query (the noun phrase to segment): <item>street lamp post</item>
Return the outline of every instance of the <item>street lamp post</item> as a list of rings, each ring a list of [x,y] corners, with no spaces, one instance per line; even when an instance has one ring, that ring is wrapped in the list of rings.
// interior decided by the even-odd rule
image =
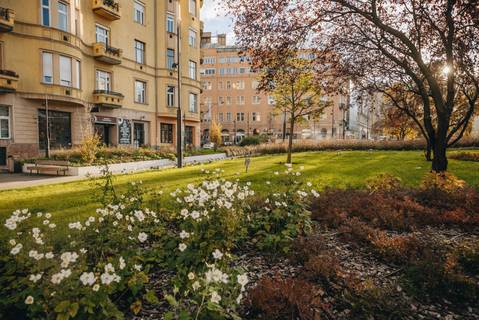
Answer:
[[[181,8],[180,1],[178,0],[177,13],[177,61],[176,65],[177,71],[177,79],[178,95],[177,118],[177,141],[176,139],[177,145],[177,167],[182,169],[183,165],[183,136],[182,132],[183,128],[181,101],[181,70],[180,65],[181,67],[180,61],[181,55],[180,57],[181,39]]]

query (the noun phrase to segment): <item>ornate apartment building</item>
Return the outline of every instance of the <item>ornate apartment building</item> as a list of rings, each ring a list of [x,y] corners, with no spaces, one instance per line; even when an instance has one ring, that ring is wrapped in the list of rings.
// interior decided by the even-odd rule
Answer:
[[[213,44],[211,33],[203,32],[201,47],[202,63],[200,70],[202,90],[200,107],[202,120],[201,124],[202,142],[208,141],[211,123],[213,119],[222,126],[223,143],[228,144],[238,143],[244,136],[257,135],[268,135],[271,140],[282,139],[284,130],[284,115],[276,110],[273,97],[263,92],[258,92],[257,88],[258,84],[257,75],[250,70],[249,56],[242,55],[239,47],[226,45],[226,35],[222,34],[217,36],[217,40]],[[297,125],[293,134],[294,139],[335,139],[343,137],[343,126],[348,123],[349,115],[346,107],[348,100],[347,96],[324,97],[331,101],[331,107],[327,108],[318,119],[308,119]],[[286,134],[289,135],[289,121],[286,125]]]
[[[50,149],[65,148],[80,144],[83,138],[95,132],[99,134],[105,144],[114,145],[159,147],[176,143],[176,120],[178,100],[180,96],[184,119],[184,144],[200,145],[200,125],[199,102],[200,87],[199,76],[201,24],[199,14],[203,0],[0,0],[0,167],[4,165],[7,156],[26,158],[42,154],[49,140]],[[178,49],[180,53],[181,92],[178,92]],[[177,28],[179,24],[181,32],[179,49],[177,43]]]

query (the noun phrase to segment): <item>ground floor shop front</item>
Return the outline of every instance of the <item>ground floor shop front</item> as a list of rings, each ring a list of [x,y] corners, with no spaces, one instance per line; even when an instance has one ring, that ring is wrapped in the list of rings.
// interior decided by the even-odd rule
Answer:
[[[84,139],[94,134],[98,135],[102,143],[107,146],[146,147],[160,148],[167,145],[174,146],[176,142],[176,118],[158,118],[156,113],[130,109],[124,107],[116,109],[100,108],[94,108],[79,101],[63,101],[55,100],[55,97],[44,97],[26,98],[18,94],[0,95],[0,169],[5,169],[10,157],[20,160],[43,156],[48,147],[50,150],[67,149],[80,145]],[[185,146],[199,146],[199,122],[184,120],[183,137]]]

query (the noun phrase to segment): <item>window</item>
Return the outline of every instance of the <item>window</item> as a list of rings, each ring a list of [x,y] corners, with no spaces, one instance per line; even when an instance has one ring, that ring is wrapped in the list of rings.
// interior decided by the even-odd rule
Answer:
[[[172,69],[175,67],[173,67],[175,63],[175,51],[172,49],[167,49],[167,67],[168,69]]]
[[[68,57],[62,56],[60,56],[60,85],[65,86],[71,87],[72,85],[72,59]]]
[[[219,113],[218,116],[218,120],[219,122],[223,122],[224,120],[223,113]]]
[[[255,122],[259,122],[260,120],[260,114],[256,112],[253,112],[252,115],[252,121]]]
[[[194,48],[196,47],[197,35],[196,31],[190,29],[189,32],[189,46]]]
[[[52,84],[53,82],[53,54],[48,52],[43,52],[42,55],[42,62],[43,74],[42,81],[45,83]]]
[[[144,64],[145,62],[145,43],[141,42],[142,41],[135,40],[135,52],[136,62],[140,64]]]
[[[109,30],[106,28],[102,26],[97,24],[96,27],[96,42],[100,43],[104,43],[106,45],[110,44],[109,43]]]
[[[64,31],[68,31],[68,5],[60,1],[59,1],[57,6],[58,10],[58,28]]]
[[[255,104],[259,104],[260,102],[260,97],[258,96],[253,96],[252,99],[252,103]]]
[[[189,63],[189,77],[192,79],[196,80],[196,75],[197,71],[196,70],[196,62],[190,60]]]
[[[191,93],[189,95],[189,112],[193,113],[197,113],[197,94]]]
[[[243,96],[238,96],[237,99],[237,104],[240,105],[244,105],[245,103],[245,97]]]
[[[137,80],[135,82],[135,102],[138,103],[146,103],[146,82]]]
[[[231,112],[227,112],[226,117],[226,121],[230,122],[232,119],[232,117]]]
[[[218,101],[219,105],[224,105],[225,102],[224,97],[220,97],[222,96],[218,97]]]
[[[231,105],[232,103],[232,99],[229,95],[227,98],[226,96],[226,103],[227,105]]]
[[[197,9],[196,6],[196,0],[189,0],[189,13],[194,16],[196,16]]]
[[[223,82],[221,81],[219,82],[218,83],[218,89],[221,90],[223,89]]]
[[[49,138],[51,148],[66,148],[71,147],[72,140],[71,137],[71,113],[65,112],[55,111],[49,110],[48,115]],[[38,109],[38,114],[39,143],[41,150],[45,150],[47,145],[47,123],[46,110],[42,109]]]
[[[206,64],[215,64],[216,62],[216,58],[214,57],[206,57],[203,59],[203,63]]]
[[[185,130],[184,143],[186,145],[192,145],[193,143],[193,135],[194,127],[190,126],[185,126]]]
[[[173,15],[169,14],[167,14],[167,32],[171,33],[175,33],[175,19]]]
[[[242,80],[238,81],[237,80],[235,87],[238,90],[243,90],[245,87],[245,82]]]
[[[161,143],[166,143],[170,144],[173,143],[173,125],[171,124],[160,123],[160,133]]]
[[[268,103],[269,105],[273,105],[277,102],[275,102],[275,98],[272,96],[268,96]]]
[[[243,122],[244,120],[244,113],[242,112],[238,113],[236,115],[236,121]]]
[[[226,89],[229,90],[230,90],[232,86],[231,85],[231,81],[227,81],[226,84]]]
[[[45,26],[49,27],[50,25],[50,0],[41,0],[42,7],[41,11],[42,21],[42,25]]]
[[[109,72],[105,72],[100,70],[97,70],[96,73],[96,89],[98,90],[111,91],[111,75]]]
[[[170,107],[174,107],[175,105],[175,87],[173,86],[168,86],[167,89],[167,106]]]
[[[252,89],[257,89],[259,85],[259,82],[257,80],[253,80],[252,83]]]
[[[216,69],[214,68],[206,68],[208,69],[203,69],[202,74],[203,75],[208,75],[206,76],[213,75],[214,75],[216,71]]]
[[[135,1],[134,4],[134,21],[143,25],[144,25],[145,7],[143,4],[137,1]]]
[[[10,137],[10,110],[8,106],[0,106],[0,139],[9,139]]]
[[[202,86],[203,90],[212,90],[212,83],[209,81],[202,81]]]
[[[80,61],[76,60],[74,60],[75,66],[75,87],[78,89],[80,89],[81,85],[81,68]]]

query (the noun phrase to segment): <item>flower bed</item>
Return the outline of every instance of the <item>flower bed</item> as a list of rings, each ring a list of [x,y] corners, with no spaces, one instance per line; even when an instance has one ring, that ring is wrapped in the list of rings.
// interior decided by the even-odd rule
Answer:
[[[119,195],[108,173],[98,196],[103,206],[84,219],[58,226],[50,214],[28,209],[16,210],[5,222],[6,241],[0,248],[0,284],[0,314],[5,318],[77,319],[134,318],[197,319],[321,319],[361,319],[376,318],[411,319],[418,315],[424,318],[476,318],[479,314],[475,301],[479,298],[478,209],[479,193],[454,176],[432,174],[425,177],[420,188],[405,188],[397,178],[385,175],[369,181],[367,189],[325,190],[320,194],[311,183],[302,180],[302,167],[295,171],[289,164],[283,172],[275,172],[271,180],[259,186],[233,179],[225,181],[220,170],[202,172],[204,181],[175,190],[167,195],[157,192],[148,209],[143,200],[145,194],[141,182],[130,184],[127,192]]]
[[[426,146],[424,141],[419,140],[409,141],[379,141],[357,140],[325,140],[323,141],[306,141],[298,142],[293,144],[293,152],[319,151],[334,150],[394,150],[398,151],[411,150],[424,150]],[[223,147],[223,151],[227,153],[228,156],[234,156],[257,155],[268,154],[287,153],[287,143],[277,143],[275,144],[267,144],[253,145],[242,147],[237,146]],[[462,139],[455,147],[461,148],[472,147],[479,147],[479,139]]]

